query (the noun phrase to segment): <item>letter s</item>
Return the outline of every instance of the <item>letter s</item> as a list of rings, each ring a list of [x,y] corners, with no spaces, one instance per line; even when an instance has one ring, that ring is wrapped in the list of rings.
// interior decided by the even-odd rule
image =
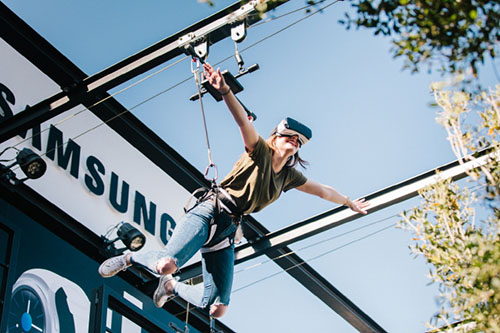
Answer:
[[[89,171],[90,175],[86,174],[84,178],[85,178],[85,183],[89,190],[93,193],[99,196],[103,194],[105,189],[104,183],[101,177],[101,173],[103,176],[105,173],[105,168],[103,164],[97,158],[93,156],[89,156],[87,159],[87,167]]]
[[[6,102],[10,102],[13,106],[15,103],[15,97],[11,90],[7,87],[4,85],[0,83],[0,108],[2,111],[0,114],[0,123],[13,116],[13,113],[8,103]],[[4,97],[5,94],[5,99]]]

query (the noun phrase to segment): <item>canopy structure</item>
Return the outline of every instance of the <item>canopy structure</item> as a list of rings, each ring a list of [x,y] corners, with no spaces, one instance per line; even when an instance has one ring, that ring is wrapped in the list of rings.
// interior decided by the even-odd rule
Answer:
[[[19,51],[27,54],[31,61],[53,78],[61,86],[61,91],[6,120],[0,127],[0,143],[16,135],[56,116],[80,104],[85,106],[158,166],[189,191],[207,185],[207,181],[200,172],[130,113],[106,92],[168,61],[183,56],[185,45],[192,45],[198,53],[208,52],[208,46],[232,36],[232,29],[242,23],[248,27],[260,20],[260,15],[248,15],[255,11],[256,0],[242,4],[238,1],[223,10],[127,58],[92,76],[88,76],[62,55],[4,5],[0,3],[0,36]],[[276,231],[271,232],[254,218],[248,218],[245,230],[246,243],[236,248],[236,265],[265,254],[269,258],[356,329],[361,332],[386,332],[381,326],[288,247],[291,244],[360,218],[342,206]],[[372,203],[371,213],[416,196],[419,189],[436,180],[435,169],[366,196]],[[64,227],[55,232],[70,239],[72,243],[93,258],[101,262],[104,257],[100,251],[101,240],[75,221],[59,218]],[[146,294],[152,295],[157,282],[156,277],[135,269],[126,273],[127,280]],[[474,165],[463,166],[456,161],[438,168],[442,176],[457,179],[466,176],[465,171]],[[22,186],[13,190],[13,198],[28,198],[35,201],[41,200],[35,193]],[[197,263],[183,269],[180,275],[183,280],[198,276],[201,264]],[[185,309],[187,304],[177,301],[169,307],[174,312],[180,308]],[[201,323],[208,324],[206,315],[195,310],[194,314]],[[52,207],[44,212],[54,218],[61,212]],[[272,1],[266,10],[272,9],[287,1]],[[489,156],[484,152],[479,158],[479,163]],[[218,323],[220,329],[232,331],[222,323]]]

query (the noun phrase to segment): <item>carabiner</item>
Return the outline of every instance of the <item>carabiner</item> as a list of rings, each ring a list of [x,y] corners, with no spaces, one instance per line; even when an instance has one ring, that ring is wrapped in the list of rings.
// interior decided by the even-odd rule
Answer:
[[[217,181],[218,177],[218,173],[216,165],[213,163],[211,163],[206,167],[204,175],[205,179],[214,183]],[[209,170],[212,168],[214,168],[214,176],[213,178],[209,178],[208,176]]]
[[[200,67],[200,63],[198,58],[192,57],[191,66],[191,70],[192,74],[197,74],[199,71]],[[193,64],[196,64],[196,68],[194,68]]]

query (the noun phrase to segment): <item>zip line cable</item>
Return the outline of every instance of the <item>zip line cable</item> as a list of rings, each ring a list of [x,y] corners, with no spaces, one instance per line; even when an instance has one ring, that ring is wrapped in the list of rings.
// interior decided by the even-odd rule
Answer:
[[[378,230],[328,251],[311,258],[301,263],[297,264],[279,272],[265,277],[232,291],[232,293],[240,291],[258,283],[317,259],[360,241],[368,238],[395,226],[396,222]],[[135,86],[178,64],[189,57],[187,55],[171,64],[141,79],[95,103],[87,108],[80,110],[56,123],[55,125],[59,125],[68,120],[100,104],[113,97],[118,95]],[[76,139],[121,116],[165,93],[192,79],[191,76],[146,99],[130,108],[91,128],[72,138]],[[286,30],[303,21],[331,6],[343,0],[337,0],[284,27],[241,50],[243,52]],[[275,260],[318,245],[362,229],[382,222],[398,216],[397,214],[391,216],[355,229],[309,245],[296,251],[292,251],[275,258]],[[291,14],[318,4],[322,3],[327,0],[322,0],[294,10],[279,16],[266,20],[249,27],[252,28],[276,20]],[[234,273],[243,272],[264,264],[274,260],[269,259],[260,263],[245,268]],[[218,65],[230,59],[234,56],[231,55],[213,64]],[[34,137],[32,136],[24,139],[12,147],[16,147]],[[38,135],[48,130],[44,128]],[[58,146],[58,147],[68,142],[68,141]],[[48,154],[46,153],[41,156]]]
[[[397,223],[393,223],[366,235],[346,243],[335,248],[322,253],[316,256],[303,261],[304,262],[299,263],[275,273],[269,275],[250,283],[232,291],[231,294],[235,293],[271,278],[280,274],[301,266],[308,263],[346,247],[366,239],[391,228],[397,225]],[[308,248],[344,235],[375,224],[399,216],[398,214],[391,216],[372,223],[363,227],[357,228],[340,235],[319,242],[305,247],[299,250]],[[174,315],[177,317],[181,315],[187,311],[183,311]],[[167,301],[170,301],[175,298],[180,296],[173,296]],[[250,269],[259,266],[255,265],[250,267]],[[293,251],[287,254],[295,253]],[[242,272],[243,270],[237,271]],[[265,262],[272,261],[269,260]],[[190,279],[197,278],[194,277]]]
[[[321,1],[314,2],[310,4],[283,14],[278,16],[269,18],[261,21],[261,22],[256,23],[249,28],[253,28],[269,22],[277,20],[302,10],[307,9],[313,6],[317,5],[326,1],[327,0],[319,0]],[[253,14],[253,16],[261,15],[259,14],[261,13],[257,14]]]
[[[303,261],[279,272],[271,274],[267,276],[236,289],[231,292],[232,293],[242,290],[280,274],[288,271],[310,262],[348,246],[366,239],[397,225],[397,223],[392,223],[392,224],[381,228],[371,233],[344,244],[338,247],[319,254],[316,256]],[[401,214],[395,214],[390,216],[351,230],[346,232],[320,241],[304,247],[298,250],[289,252],[275,258],[276,260],[286,256],[312,247],[340,237],[382,222],[386,221],[395,217],[401,216]],[[263,264],[274,261],[270,259],[260,263],[250,266],[238,271],[235,271],[235,274],[238,273],[255,268]],[[481,184],[469,188],[471,194],[487,186],[486,184]],[[184,314],[186,310],[175,315],[176,316]],[[199,275],[191,278],[190,277],[190,282],[191,280],[201,276]],[[179,296],[174,296],[170,300],[175,298]],[[464,189],[459,192],[464,193]]]
[[[297,250],[288,252],[272,259],[269,259],[253,265],[244,268],[235,272],[235,274],[251,269],[256,267],[282,258],[299,252],[321,244],[341,237],[352,233],[366,228],[383,222],[396,217],[401,216],[401,214],[394,214],[394,215],[386,217],[376,221],[370,223],[345,232],[325,239],[309,245],[301,248]],[[487,185],[482,185],[477,185],[470,188],[471,193],[476,192]],[[407,211],[403,211],[404,214]],[[195,276],[200,277],[201,275]]]
[[[234,290],[233,293],[246,288],[259,282],[263,281],[267,279],[305,264],[341,249],[347,246],[368,238],[379,233],[397,225],[397,223],[393,223],[393,224],[386,226],[371,233],[349,242],[338,247],[334,249],[327,251],[316,256],[308,259],[303,262],[290,267],[277,273],[275,273],[256,281],[242,287]],[[320,244],[351,233],[376,224],[386,221],[395,217],[401,216],[401,214],[394,214],[394,215],[384,218],[366,225],[329,238],[310,245],[302,248],[296,251],[292,251],[284,255],[282,255],[276,258],[277,259],[294,253]],[[481,185],[477,185],[470,188],[470,194],[478,191],[482,188],[487,186],[483,184]],[[259,266],[261,264],[269,262],[274,260],[271,259],[255,265],[254,265],[236,272],[237,273]],[[466,192],[463,190],[459,192]]]
[[[90,106],[79,111],[74,114],[67,117],[56,123],[55,126],[59,125],[70,119],[111,98],[149,79],[190,57],[186,56],[185,57],[137,81],[132,84],[97,102]],[[157,97],[190,80],[193,77],[189,77],[150,97],[128,109],[95,126],[72,138],[73,140],[86,134],[136,108]],[[241,50],[240,53],[245,51],[280,33],[305,20],[331,6],[343,0],[336,0],[331,3],[300,19],[269,35]],[[291,11],[293,12],[286,13],[274,19],[281,18],[285,16],[311,6],[311,5]],[[232,58],[235,55],[231,55],[215,63],[214,66],[218,65]],[[15,147],[33,138],[34,134],[15,144],[14,147]],[[49,128],[46,128],[35,135],[39,135],[49,130]],[[67,140],[67,141],[56,147],[56,148],[67,143],[70,139]],[[325,0],[314,3],[316,4],[325,1]],[[41,155],[42,156],[47,155],[47,152]]]
[[[147,99],[137,104],[132,107],[121,112],[117,114],[105,121],[77,135],[58,145],[54,148],[40,155],[40,156],[44,156],[48,153],[66,144],[71,140],[74,140],[108,123],[117,118],[118,118],[134,109],[146,103],[164,93],[169,91],[193,78],[190,77],[178,83],[159,93],[154,95]],[[13,169],[16,170],[20,168],[20,166],[17,166]]]
[[[242,52],[261,43],[262,42],[286,30],[303,21],[318,13],[331,6],[339,2],[341,2],[344,0],[336,0],[331,3],[307,15],[296,21],[295,21],[284,27],[271,34],[252,44],[246,48],[243,49],[239,52]]]
[[[311,262],[324,256],[332,253],[343,248],[356,243],[373,236],[390,228],[392,228],[398,224],[394,223],[384,227],[366,235],[344,244],[340,246],[304,261],[300,263],[278,272],[267,276],[258,280],[241,287],[232,291],[232,293],[238,292],[251,286],[288,271],[290,270]]]
[[[390,216],[368,224],[351,230],[331,237],[317,242],[301,248],[297,250],[288,252],[272,259],[269,259],[250,266],[244,268],[235,272],[235,274],[246,271],[251,269],[282,258],[295,254],[299,252],[313,247],[321,244],[341,237],[366,228],[380,223],[393,218],[399,216],[399,213],[394,215]]]
[[[492,57],[491,61],[493,69],[493,71],[497,80],[497,82],[499,82],[500,84],[500,76],[497,69],[495,62],[495,59],[493,58]]]
[[[321,253],[318,255],[281,271],[267,276],[236,289],[231,292],[231,294],[242,290],[280,274],[288,271],[307,263],[339,250],[343,248],[373,236],[381,232],[391,228],[397,225],[397,223],[393,223],[390,225],[386,226],[371,233],[349,242],[326,252]],[[328,241],[351,233],[359,230],[388,220],[395,217],[401,216],[403,214],[394,214],[394,215],[381,219],[366,225],[329,238],[310,245],[302,248],[296,251],[291,251],[274,259],[278,259],[291,254],[314,246]],[[486,184],[481,184],[469,188],[471,194],[487,186]],[[269,262],[273,260],[267,260],[262,263],[250,266],[247,268],[234,272],[237,273],[254,268],[264,263]],[[186,311],[173,315],[177,317],[187,312]],[[202,276],[200,275],[189,279],[190,282],[195,278]],[[173,296],[168,301],[176,298],[179,296]],[[464,193],[464,189],[459,192]]]
[[[103,99],[96,102],[90,106],[84,108],[65,118],[54,124],[54,126],[60,125],[66,121],[71,119],[84,112],[100,104],[113,97],[118,95],[135,86],[174,66],[179,63],[188,58],[186,55],[185,57],[180,59],[165,67],[141,79],[118,91],[108,96]],[[34,135],[32,135],[12,146],[15,147],[33,138]],[[45,132],[49,129],[47,128],[43,130],[35,135],[39,135]],[[111,119],[109,119],[102,123],[106,123],[116,118],[114,115]],[[130,110],[138,106],[137,105],[130,109]],[[121,115],[126,112],[124,112],[119,115]],[[151,100],[147,99],[146,101]],[[176,87],[177,85],[173,86]]]

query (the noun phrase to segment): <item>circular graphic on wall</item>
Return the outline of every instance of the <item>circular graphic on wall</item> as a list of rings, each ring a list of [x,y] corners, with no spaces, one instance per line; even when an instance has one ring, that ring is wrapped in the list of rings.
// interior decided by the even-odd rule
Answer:
[[[22,274],[13,286],[11,301],[9,308],[7,329],[7,333],[36,332],[53,332],[76,333],[88,332],[88,327],[90,308],[90,303],[84,291],[75,283],[53,272],[43,269],[30,269]]]
[[[31,332],[46,332],[45,322],[45,312],[41,298],[33,289],[27,286],[18,287],[13,294],[9,311],[8,324],[8,332]]]

